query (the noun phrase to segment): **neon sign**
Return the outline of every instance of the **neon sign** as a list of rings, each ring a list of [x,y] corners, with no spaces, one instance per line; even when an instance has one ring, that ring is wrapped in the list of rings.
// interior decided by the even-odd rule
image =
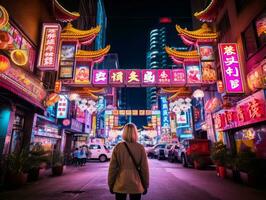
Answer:
[[[161,104],[161,110],[162,116],[161,121],[162,127],[170,127],[170,124],[168,110],[168,103],[167,98],[166,96],[162,96],[161,98],[160,96]]]
[[[243,93],[244,91],[243,83],[241,75],[241,68],[238,53],[237,44],[235,43],[220,43],[218,47],[219,47],[220,60],[222,68],[226,91],[228,93]]]
[[[68,102],[67,98],[63,95],[60,95],[60,98],[58,102],[57,109],[57,113],[56,117],[59,119],[62,119],[67,118]]]
[[[108,84],[108,71],[106,70],[94,70],[93,73],[93,85],[101,85],[103,86]]]
[[[41,70],[53,70],[57,71],[58,69],[58,58],[57,58],[59,47],[58,49],[58,45],[60,37],[61,28],[60,24],[54,23],[45,23],[44,25],[43,23],[42,35],[41,46],[39,56],[38,64],[38,68]]]

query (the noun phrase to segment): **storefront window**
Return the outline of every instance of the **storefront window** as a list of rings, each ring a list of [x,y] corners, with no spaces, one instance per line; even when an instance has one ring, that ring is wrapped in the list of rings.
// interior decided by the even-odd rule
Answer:
[[[264,10],[247,28],[242,34],[243,38],[244,45],[246,56],[246,58],[249,58],[256,53],[259,48],[263,47],[266,43],[266,10]]]
[[[264,125],[262,126],[253,128],[243,129],[235,133],[235,137],[237,152],[239,152],[249,148],[256,153],[256,155],[260,158],[266,158],[266,126]]]

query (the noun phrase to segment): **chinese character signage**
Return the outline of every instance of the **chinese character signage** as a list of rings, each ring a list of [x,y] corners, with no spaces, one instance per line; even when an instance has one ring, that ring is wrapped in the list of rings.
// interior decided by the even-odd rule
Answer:
[[[201,61],[211,61],[215,59],[214,54],[213,47],[211,46],[200,46],[199,48]]]
[[[60,24],[54,23],[45,23],[44,25],[43,23],[42,34],[41,46],[40,50],[38,64],[38,68],[41,70],[49,70],[53,71],[53,70],[57,71],[58,69],[58,53],[59,47],[58,49],[59,44],[61,28]]]
[[[71,79],[73,78],[73,74],[75,62],[75,58],[76,44],[72,43],[63,42],[61,46],[60,57],[60,61],[59,63],[60,67],[59,78],[62,79]]]
[[[168,103],[167,98],[166,96],[162,96],[160,97],[161,103],[161,111],[162,115],[161,122],[162,127],[170,127],[170,123],[168,111]]]
[[[124,70],[110,70],[109,73],[109,84],[118,86],[122,86],[124,83]]]
[[[155,70],[142,70],[142,85],[145,86],[150,86],[150,85],[154,86],[156,84],[157,76],[157,71]]]
[[[173,69],[172,72],[172,77],[171,81],[172,79],[171,84],[174,86],[184,86],[186,83],[186,74],[184,69]]]
[[[236,109],[237,113],[238,125],[239,126],[245,125],[266,120],[266,111],[265,94],[264,90],[260,90],[260,91],[244,99],[237,103]]]
[[[76,65],[75,74],[75,78],[74,80],[75,84],[89,84],[90,82],[90,71],[89,66],[83,65],[78,65],[77,67]]]
[[[141,82],[141,71],[139,70],[126,70],[126,85],[130,87],[131,86],[140,86]]]
[[[221,43],[220,42],[219,47],[220,60],[222,68],[226,91],[228,93],[243,93],[244,91],[241,74],[241,68],[238,54],[237,45],[236,43]]]
[[[103,86],[108,85],[108,70],[93,70],[93,85],[98,86],[96,85]]]
[[[60,98],[58,102],[57,109],[57,115],[56,115],[58,119],[62,119],[67,118],[68,102],[67,98],[63,95],[60,95]]]
[[[166,86],[170,86],[171,84],[171,70],[169,69],[160,69],[156,72],[158,72],[158,79],[157,84],[159,85]]]
[[[186,66],[187,79],[187,83],[190,84],[197,84],[201,83],[201,70],[199,65],[189,65],[191,66]]]

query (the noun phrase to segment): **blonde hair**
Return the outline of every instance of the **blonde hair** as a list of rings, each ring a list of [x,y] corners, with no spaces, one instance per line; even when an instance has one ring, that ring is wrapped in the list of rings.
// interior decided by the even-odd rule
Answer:
[[[137,142],[138,138],[138,134],[136,125],[132,123],[129,123],[125,125],[123,131],[122,136],[123,140],[127,141],[125,142],[133,143]]]

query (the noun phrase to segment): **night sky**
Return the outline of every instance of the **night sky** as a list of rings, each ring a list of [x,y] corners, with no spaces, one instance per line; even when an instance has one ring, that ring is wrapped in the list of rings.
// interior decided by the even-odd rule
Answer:
[[[160,17],[170,17],[173,22],[173,29],[175,29],[175,24],[179,24],[183,27],[191,28],[191,21],[190,0],[163,0],[159,1],[151,0],[104,0],[107,17],[107,44],[111,44],[111,53],[117,53],[119,58],[120,68],[146,68],[146,53],[149,43],[149,34],[151,29],[158,24]],[[136,89],[130,88],[127,92],[127,108],[136,109],[145,109],[146,105],[146,88],[140,88]],[[64,2],[64,5],[72,11],[76,9],[76,5],[78,1],[71,0],[60,0],[60,2]],[[146,123],[141,119],[135,119],[134,121],[140,126]],[[166,45],[173,46],[179,46],[178,42],[173,42],[173,43]],[[178,36],[176,32],[176,37],[178,41]]]

